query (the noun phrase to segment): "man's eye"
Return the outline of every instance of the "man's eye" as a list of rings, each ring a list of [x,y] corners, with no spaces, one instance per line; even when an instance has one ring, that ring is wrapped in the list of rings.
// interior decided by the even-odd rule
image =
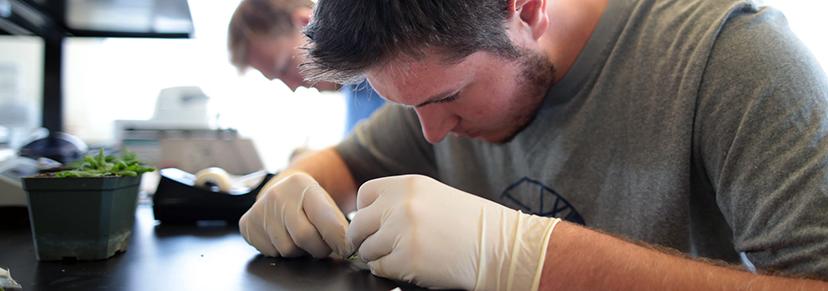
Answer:
[[[459,93],[452,95],[442,99],[436,101],[433,103],[446,103],[455,101],[458,98],[459,94]]]

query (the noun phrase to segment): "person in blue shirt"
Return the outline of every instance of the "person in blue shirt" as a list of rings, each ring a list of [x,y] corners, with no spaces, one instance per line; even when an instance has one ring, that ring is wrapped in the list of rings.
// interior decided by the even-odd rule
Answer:
[[[359,122],[371,116],[372,113],[385,104],[385,100],[373,89],[367,81],[362,81],[364,82],[354,85],[343,86],[340,91],[345,97],[347,109],[346,116],[346,133],[350,133]]]
[[[278,79],[285,83],[292,91],[300,87],[313,87],[321,91],[331,91],[338,90],[346,97],[346,134],[350,132],[358,122],[369,117],[377,109],[385,103],[384,99],[372,89],[368,82],[342,86],[327,82],[309,83],[304,80],[299,68],[304,59],[301,47],[306,42],[302,30],[310,21],[313,4],[310,0],[243,0],[236,9],[230,21],[228,32],[228,45],[231,63],[242,72],[251,67],[257,70],[270,80]]]

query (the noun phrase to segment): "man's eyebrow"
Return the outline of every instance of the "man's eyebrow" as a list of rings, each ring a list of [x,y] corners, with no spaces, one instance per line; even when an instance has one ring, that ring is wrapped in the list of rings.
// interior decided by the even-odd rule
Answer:
[[[415,108],[419,108],[430,104],[437,103],[444,99],[452,96],[456,94],[459,90],[449,90],[442,92],[431,97],[427,100],[421,103],[414,106]]]

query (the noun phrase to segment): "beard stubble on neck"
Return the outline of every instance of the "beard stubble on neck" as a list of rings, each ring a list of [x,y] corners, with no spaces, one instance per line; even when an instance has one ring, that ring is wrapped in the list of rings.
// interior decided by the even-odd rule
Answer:
[[[554,86],[554,82],[556,75],[556,69],[547,56],[540,53],[533,52],[525,49],[521,49],[520,54],[515,61],[520,63],[521,73],[517,75],[515,82],[522,83],[524,87],[519,96],[516,100],[520,105],[514,108],[514,116],[511,122],[514,128],[508,136],[496,142],[501,143],[509,142],[512,139],[532,122],[538,111],[549,89]]]

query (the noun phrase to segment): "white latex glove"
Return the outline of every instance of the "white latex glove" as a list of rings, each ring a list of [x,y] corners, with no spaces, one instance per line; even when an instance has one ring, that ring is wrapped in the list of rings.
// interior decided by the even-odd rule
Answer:
[[[401,280],[432,288],[457,288],[471,290],[537,290],[550,236],[559,219],[542,217],[525,214],[471,194],[452,188],[426,176],[406,175],[371,180],[360,187],[358,194],[358,211],[348,230],[348,239],[358,250],[360,257],[367,261],[372,273],[378,276]]]
[[[247,241],[264,255],[279,257],[296,257],[308,253],[317,258],[323,258],[332,255],[344,258],[349,252],[348,244],[345,237],[348,222],[331,197],[309,174],[297,173],[284,178],[265,189],[251,208],[242,216],[239,222],[240,232]]]

